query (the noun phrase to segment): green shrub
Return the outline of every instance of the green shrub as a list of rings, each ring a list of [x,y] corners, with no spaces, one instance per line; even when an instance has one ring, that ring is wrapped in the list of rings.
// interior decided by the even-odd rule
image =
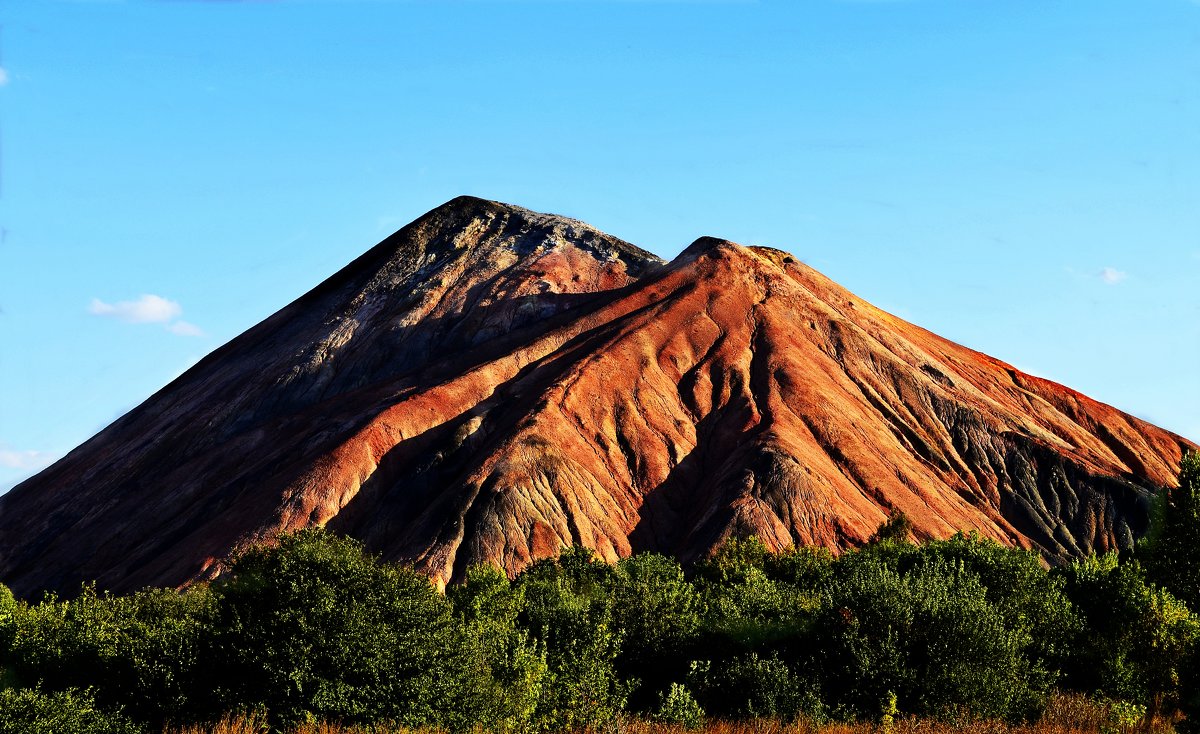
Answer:
[[[140,734],[143,730],[121,714],[99,709],[89,693],[72,690],[46,693],[33,689],[0,689],[0,734]]]
[[[685,579],[682,568],[675,560],[659,554],[643,553],[622,560],[617,566],[617,573],[612,594],[613,624],[620,634],[622,645],[615,664],[621,678],[640,681],[641,686],[630,695],[631,706],[636,710],[645,710],[664,693],[667,684],[686,675],[701,627],[700,599],[694,587]]]
[[[463,583],[447,588],[447,594],[464,628],[474,666],[476,681],[470,688],[474,695],[472,699],[457,701],[459,711],[465,715],[461,723],[493,731],[524,730],[533,721],[548,673],[545,655],[531,639],[529,633],[518,626],[518,617],[524,602],[522,589],[513,586],[503,572],[489,565],[470,568]]]
[[[695,581],[703,607],[704,646],[708,657],[733,657],[747,652],[772,650],[800,634],[811,616],[815,597],[795,586],[778,581],[769,574],[774,557],[758,539],[752,536],[744,540],[732,539],[723,544],[712,557],[696,564]]]
[[[660,694],[660,703],[652,718],[662,723],[678,725],[688,729],[698,729],[702,727],[705,721],[705,713],[703,709],[696,701],[686,687],[677,683],[672,683],[667,691]]]
[[[1051,685],[1057,681],[1057,672],[1063,668],[1082,628],[1082,623],[1065,591],[1065,581],[1061,576],[1048,573],[1040,556],[1032,551],[1006,547],[977,535],[960,533],[947,540],[928,542],[901,561],[900,568],[905,572],[928,563],[950,564],[977,578],[984,589],[987,602],[999,612],[1007,629],[1028,635],[1029,645],[1024,651],[1036,669],[1048,676],[1045,685]]]
[[[77,598],[68,602],[49,597],[36,605],[18,605],[13,609],[8,634],[9,643],[6,661],[18,678],[46,690],[91,689],[102,706],[123,708],[133,718],[158,724],[182,716],[190,703],[192,676],[198,660],[200,637],[213,601],[203,586],[182,594],[171,590],[147,590],[124,596],[101,595],[88,585]]]
[[[11,591],[7,586],[0,584],[0,663],[5,660],[11,645],[14,632],[14,618],[20,608],[20,604],[14,597]]]
[[[762,571],[772,554],[759,538],[750,536],[743,539],[734,537],[727,539],[711,556],[696,563],[695,574],[698,581],[705,585],[716,586],[736,585],[745,582],[748,574],[755,570]]]
[[[801,716],[816,720],[822,719],[824,709],[814,682],[798,676],[778,656],[761,657],[754,652],[731,659],[715,661],[699,661],[693,667],[688,677],[688,686],[696,692],[705,710],[714,715],[731,718],[775,718],[791,720]]]
[[[791,548],[776,554],[771,554],[764,560],[763,569],[768,577],[777,583],[786,584],[796,591],[813,596],[820,596],[832,581],[836,559],[828,549],[819,547],[802,546]]]
[[[616,582],[616,569],[593,556],[590,550],[578,547],[565,550],[558,559],[538,561],[515,580],[525,598],[520,620],[545,650],[548,672],[535,715],[538,726],[551,730],[568,730],[600,726],[615,720],[624,710],[630,686],[618,676],[615,663],[622,644],[621,632],[613,626],[612,590]]]
[[[365,554],[358,543],[319,531],[307,530],[279,537],[277,546],[252,548],[234,560],[231,575],[214,587],[218,607],[207,638],[209,665],[205,687],[216,691],[215,713],[242,707],[264,707],[273,723],[284,725],[324,720],[358,723],[393,721],[406,726],[466,725],[466,718],[455,702],[475,699],[471,649],[454,619],[449,602],[434,589],[429,579],[410,570],[384,564]]]
[[[889,542],[900,543],[910,543],[913,537],[914,527],[910,518],[900,510],[895,510],[889,516],[887,520],[878,527],[868,542],[872,544]]]
[[[1148,717],[1170,712],[1193,695],[1188,687],[1188,675],[1200,636],[1200,621],[1180,602],[1169,593],[1148,583],[1143,570],[1137,562],[1120,563],[1115,554],[1074,563],[1064,571],[1068,592],[1085,621],[1086,627],[1078,642],[1078,649],[1068,669],[1068,683],[1079,690],[1099,692],[1110,698],[1132,702],[1146,707]]]
[[[851,560],[848,576],[830,590],[814,630],[813,667],[821,670],[825,701],[842,715],[879,719],[885,704],[895,694],[900,712],[944,718],[990,718],[1027,719],[1039,713],[1049,686],[1048,677],[1023,654],[1030,644],[1027,631],[1006,626],[1004,615],[987,599],[987,592],[977,577],[959,565],[933,559],[903,574],[891,567],[894,559],[865,557]]]
[[[10,651],[15,633],[15,622],[21,606],[7,587],[0,583],[0,690],[17,686],[18,680],[11,668],[10,659]]]

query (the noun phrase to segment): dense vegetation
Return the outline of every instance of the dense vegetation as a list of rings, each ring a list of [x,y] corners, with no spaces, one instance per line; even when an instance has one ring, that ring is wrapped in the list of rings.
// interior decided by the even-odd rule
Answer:
[[[1153,531],[1135,556],[1090,558],[1064,568],[1046,569],[1037,555],[966,535],[915,545],[901,516],[885,524],[870,544],[838,556],[808,547],[773,554],[754,538],[732,541],[687,572],[669,557],[642,553],[610,566],[580,547],[535,564],[511,581],[494,568],[476,568],[443,595],[418,573],[371,558],[354,542],[315,530],[296,533],[234,558],[231,573],[212,585],[110,597],[89,587],[71,601],[21,602],[0,585],[0,733],[24,731],[119,732],[160,731],[165,724],[211,721],[238,710],[285,727],[317,721],[509,731],[581,729],[633,716],[694,726],[708,718],[890,721],[904,714],[951,721],[1037,719],[1053,690],[1077,691],[1149,717],[1200,717],[1200,621],[1189,609],[1200,588],[1200,458],[1191,454],[1184,463],[1179,487],[1160,494]]]

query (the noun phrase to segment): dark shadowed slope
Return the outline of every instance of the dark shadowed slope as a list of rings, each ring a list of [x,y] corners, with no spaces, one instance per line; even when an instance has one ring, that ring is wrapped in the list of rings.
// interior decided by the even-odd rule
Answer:
[[[86,578],[113,589],[180,583],[214,574],[232,546],[310,524],[328,525],[446,581],[473,563],[494,562],[513,572],[569,543],[584,543],[610,559],[648,548],[695,559],[732,534],[757,534],[774,547],[811,542],[837,547],[862,542],[893,508],[906,511],[922,535],[944,536],[963,528],[1062,558],[1129,544],[1145,530],[1149,492],[1172,481],[1185,440],[1121,412],[932,334],[872,307],[783,252],[701,238],[671,264],[578,222],[468,197],[450,202],[403,229],[296,302],[231,342],[58,463],[0,498],[0,579],[22,594],[44,587],[68,590]]]

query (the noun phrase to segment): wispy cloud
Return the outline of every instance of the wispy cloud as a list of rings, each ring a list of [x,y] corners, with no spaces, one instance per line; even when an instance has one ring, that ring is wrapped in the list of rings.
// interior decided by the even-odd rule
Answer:
[[[137,300],[108,303],[97,298],[93,298],[88,308],[89,313],[98,316],[115,319],[123,322],[136,324],[149,323],[163,324],[169,332],[184,336],[203,336],[204,332],[194,324],[179,319],[184,310],[178,302],[153,294],[143,294]]]
[[[1128,274],[1125,272],[1112,267],[1103,267],[1098,274],[1098,277],[1105,283],[1109,285],[1116,285],[1127,279]]]
[[[204,336],[205,332],[197,326],[189,322],[179,320],[167,326],[167,330],[174,334],[184,336]]]
[[[134,301],[121,301],[114,304],[107,303],[97,298],[93,298],[89,307],[89,312],[95,315],[115,318],[128,323],[165,323],[182,314],[182,307],[176,302],[153,294],[144,294]]]
[[[9,83],[10,79],[9,74],[5,68],[0,67],[0,87],[5,86]]]

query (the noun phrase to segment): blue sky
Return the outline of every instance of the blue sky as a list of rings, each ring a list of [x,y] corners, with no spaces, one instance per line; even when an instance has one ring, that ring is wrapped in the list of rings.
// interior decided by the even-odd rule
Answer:
[[[1200,441],[1200,3],[1184,0],[897,0],[426,2],[40,2],[0,5],[0,492],[77,445],[211,351],[317,283],[395,229],[446,200],[465,193],[577,217],[669,258],[701,234],[787,249],[871,302],[930,329]]]

